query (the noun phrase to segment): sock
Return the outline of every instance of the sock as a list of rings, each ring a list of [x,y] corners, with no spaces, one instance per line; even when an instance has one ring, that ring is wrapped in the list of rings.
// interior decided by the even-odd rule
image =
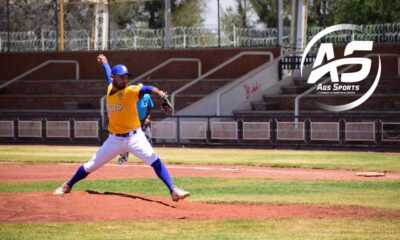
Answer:
[[[86,172],[83,165],[81,165],[78,169],[74,175],[67,183],[67,185],[71,188],[72,188],[74,184],[83,179],[87,177],[89,173]]]
[[[164,183],[169,189],[170,191],[170,193],[172,193],[174,186],[173,180],[172,179],[167,169],[160,159],[158,159],[151,165],[155,171],[157,175]]]

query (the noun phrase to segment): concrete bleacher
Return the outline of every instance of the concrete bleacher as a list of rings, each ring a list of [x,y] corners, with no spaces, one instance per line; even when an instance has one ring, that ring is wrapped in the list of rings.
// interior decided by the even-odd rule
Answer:
[[[224,78],[217,78],[213,79],[205,79],[197,83],[185,90],[176,97],[175,106],[176,111],[182,109],[195,102],[217,89],[234,80],[233,78],[228,79]],[[169,93],[170,94],[181,87],[191,82],[194,79],[147,79],[140,82],[146,85],[152,85]]]
[[[385,115],[400,116],[400,64],[397,56],[381,56],[382,66],[382,72],[378,86],[371,97],[364,103],[352,110],[340,113],[329,112],[321,110],[316,103],[319,102],[326,104],[335,105],[345,104],[355,100],[362,96],[370,87],[375,79],[378,64],[377,57],[372,57],[372,67],[369,76],[361,82],[354,83],[360,85],[360,91],[355,94],[341,94],[335,95],[319,94],[315,90],[301,98],[300,103],[300,115],[306,116],[317,115],[338,115],[342,114],[351,115]],[[251,109],[239,109],[233,112],[237,116],[257,116],[290,115],[294,115],[295,98],[300,94],[311,88],[313,85],[307,84],[307,80],[310,73],[310,66],[301,77],[298,69],[292,76],[291,84],[282,86],[279,94],[264,94],[262,101],[252,102]],[[388,45],[382,44],[374,47],[374,52],[383,54],[388,53],[400,54],[400,45]],[[343,46],[339,46],[334,51],[339,53],[343,50]],[[358,71],[360,66],[356,66],[347,72]]]
[[[97,63],[96,57],[100,52],[66,52],[44,53],[0,53],[0,61],[4,62],[0,82],[5,82],[48,60],[77,60],[80,65],[80,79],[75,81],[75,67],[70,64],[51,64],[0,90],[0,115],[5,117],[10,116],[16,117],[21,116],[91,116],[98,117],[100,113],[100,98],[105,95],[107,85],[102,67]],[[168,59],[177,57],[198,58],[202,63],[202,74],[242,51],[257,51],[264,50],[273,51],[277,56],[280,49],[273,49],[221,49],[185,50],[123,51],[119,52],[113,51],[104,53],[108,58],[110,65],[121,63],[126,65],[135,77],[142,74]],[[244,61],[238,61],[190,87],[176,97],[176,110],[182,109],[187,106],[265,62],[262,56],[243,57]],[[196,78],[198,71],[196,63],[186,62],[179,62],[168,65],[140,81],[142,84],[153,85],[169,93],[173,92]],[[154,113],[159,113],[157,106]]]
[[[358,108],[342,113],[331,113],[318,109],[315,103],[319,101],[329,104],[347,103],[360,95],[323,97],[317,94],[306,95],[300,102],[300,114],[299,123],[293,123],[294,105],[294,98],[311,87],[306,84],[307,76],[294,75],[289,85],[282,85],[279,93],[264,93],[261,102],[252,102],[251,109],[237,109],[233,116],[193,118],[182,116],[173,116],[162,122],[166,116],[160,119],[158,106],[153,112],[155,116],[153,129],[155,138],[160,138],[160,144],[172,143],[217,144],[259,144],[260,146],[286,144],[291,147],[293,142],[299,144],[314,142],[318,144],[323,141],[328,146],[333,142],[338,145],[359,139],[371,142],[380,141],[388,134],[394,135],[387,142],[399,137],[398,130],[399,123],[381,122],[370,117],[385,115],[400,117],[400,89],[397,60],[382,60],[383,73],[378,87],[372,97]],[[100,99],[105,93],[107,85],[102,68],[96,62],[97,52],[68,52],[64,53],[44,53],[16,54],[0,53],[0,60],[5,62],[0,81],[2,83],[49,59],[65,59],[80,61],[81,75],[79,80],[74,79],[74,68],[69,65],[51,65],[15,83],[0,91],[0,119],[10,132],[6,141],[24,135],[23,131],[34,132],[38,141],[43,141],[62,131],[64,138],[59,142],[81,139],[85,140],[89,135],[96,139],[105,138],[97,131],[100,124]],[[250,49],[211,49],[202,50],[110,52],[106,54],[111,64],[124,63],[137,77],[171,57],[188,57],[201,59],[203,66],[202,73],[207,72],[238,53]],[[251,56],[224,68],[182,92],[175,97],[176,110],[182,109],[235,80],[255,68],[265,63],[265,57]],[[195,63],[174,63],[139,81],[144,84],[154,86],[171,93],[198,77]],[[342,115],[356,116],[354,123],[343,121]],[[369,87],[374,78],[370,77],[361,83],[361,87]],[[43,131],[47,125],[53,126],[54,134]],[[398,52],[397,46],[387,48],[386,52]],[[265,50],[274,52],[274,56],[278,56],[279,48]],[[90,133],[81,134],[80,131],[91,129]],[[251,49],[257,52],[264,49]],[[372,71],[372,76],[376,70],[376,66]],[[332,118],[323,118],[332,114]],[[369,135],[362,139],[363,134]],[[0,133],[5,130],[0,127]],[[344,120],[353,120],[348,117]]]
[[[25,80],[13,84],[2,92],[0,96],[0,107],[3,111],[8,109],[12,110],[29,111],[33,109],[48,111],[50,110],[54,112],[74,109],[79,110],[100,110],[100,98],[104,95],[107,85],[105,80],[59,80],[55,81],[51,80]],[[176,110],[181,109],[231,81],[233,79],[207,79],[196,84],[177,97],[177,101]],[[140,82],[146,85],[153,85],[170,93],[190,82],[193,79],[161,79],[157,80],[145,80]]]

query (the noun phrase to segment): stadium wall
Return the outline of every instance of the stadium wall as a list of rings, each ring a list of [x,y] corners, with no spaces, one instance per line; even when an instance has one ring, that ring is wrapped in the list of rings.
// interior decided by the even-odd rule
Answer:
[[[206,72],[228,59],[243,51],[272,51],[275,57],[279,56],[280,48],[250,48],[214,49],[209,49],[169,50],[161,50],[109,51],[101,52],[97,51],[85,52],[32,52],[10,53],[0,53],[0,59],[2,66],[0,77],[0,81],[9,80],[48,60],[75,60],[79,62],[80,66],[80,79],[100,79],[104,77],[103,71],[96,63],[96,56],[101,53],[105,54],[109,60],[111,66],[120,63],[126,65],[135,77],[140,75],[161,63],[171,58],[199,58],[202,62],[202,73]],[[238,60],[209,77],[211,78],[236,78],[264,63],[265,56],[244,56],[245,61]],[[196,77],[197,67],[196,63],[186,62],[188,63],[177,62],[169,65],[152,75],[152,78],[192,78]],[[61,65],[49,64],[48,66],[26,77],[25,79],[73,79],[75,75],[74,66],[71,64],[65,64]]]

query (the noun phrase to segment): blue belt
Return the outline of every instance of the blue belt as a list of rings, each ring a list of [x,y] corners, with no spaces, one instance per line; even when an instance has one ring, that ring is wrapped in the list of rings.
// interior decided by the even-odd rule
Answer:
[[[118,137],[129,137],[132,132],[132,135],[136,134],[138,132],[135,130],[132,131],[127,133],[115,134],[114,135]]]

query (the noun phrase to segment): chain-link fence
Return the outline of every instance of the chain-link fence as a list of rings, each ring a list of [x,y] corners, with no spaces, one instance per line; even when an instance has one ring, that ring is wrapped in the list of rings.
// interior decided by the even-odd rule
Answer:
[[[151,1],[127,2],[115,1],[91,1],[63,0],[65,3],[61,6],[59,0],[8,0],[0,2],[0,52],[7,52],[29,51],[86,50],[155,49],[164,48],[166,39],[164,12],[165,8],[164,1],[159,0]],[[199,16],[195,16],[191,21],[190,16],[182,17],[182,6],[177,5],[180,1],[173,1],[171,20],[173,24],[170,29],[170,48],[233,47],[256,47],[277,46],[278,32],[277,28],[267,28],[261,29],[237,27],[233,24],[219,28],[215,25],[205,27],[202,21],[196,22]],[[321,41],[339,44],[346,43],[353,40],[370,40],[376,42],[400,43],[400,23],[385,23],[387,24],[362,25],[362,32],[340,31],[328,35]],[[313,27],[307,29],[307,42],[324,28],[322,27]],[[290,48],[289,42],[290,29],[286,26],[283,30],[283,45]],[[185,6],[189,5],[190,1],[186,1]],[[205,1],[191,1],[196,3]],[[195,8],[200,6],[190,6]],[[60,12],[64,13],[61,17]]]

